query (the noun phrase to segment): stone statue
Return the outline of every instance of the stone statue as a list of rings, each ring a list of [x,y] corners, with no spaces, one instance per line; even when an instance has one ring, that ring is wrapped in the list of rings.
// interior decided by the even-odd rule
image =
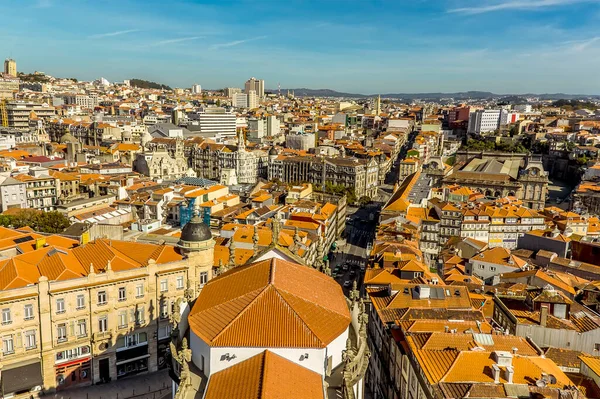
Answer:
[[[329,264],[330,264],[329,260],[326,260],[325,262],[325,266],[323,271],[327,276],[331,276],[331,270]]]
[[[185,392],[187,388],[191,383],[191,376],[189,368],[189,362],[191,361],[191,357],[192,351],[188,348],[187,339],[183,337],[182,343],[181,350],[177,351],[175,344],[171,342],[170,345],[170,349],[172,354],[172,358],[181,366],[181,370],[179,375],[180,379],[179,386],[176,394],[174,399],[181,399],[185,396]]]
[[[357,288],[357,282],[358,281],[354,280],[352,289],[349,294],[349,298],[351,299],[352,303],[352,307],[353,307],[360,297],[360,293]]]
[[[178,298],[176,302],[174,303],[173,310],[169,316],[169,320],[172,326],[172,335],[176,337],[177,336],[179,335],[179,331],[178,327],[180,322],[181,316],[181,309],[180,305],[182,300],[182,298]]]

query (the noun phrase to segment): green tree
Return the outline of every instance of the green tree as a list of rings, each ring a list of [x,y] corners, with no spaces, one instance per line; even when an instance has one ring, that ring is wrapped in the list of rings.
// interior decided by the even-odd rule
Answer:
[[[55,211],[51,212],[45,212],[38,215],[37,222],[37,226],[36,230],[39,231],[49,233],[62,233],[65,229],[71,225],[70,221],[62,213]]]
[[[366,206],[367,205],[371,202],[371,198],[367,196],[362,196],[358,201],[358,205],[362,207]]]

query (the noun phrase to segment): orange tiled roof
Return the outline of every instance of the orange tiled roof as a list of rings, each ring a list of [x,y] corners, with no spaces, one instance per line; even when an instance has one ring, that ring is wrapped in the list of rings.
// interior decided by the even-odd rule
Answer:
[[[267,350],[244,361],[211,375],[204,399],[234,398],[239,399],[275,399],[279,398],[294,399],[323,399],[324,395],[322,376],[306,368],[288,360]]]
[[[349,311],[340,286],[331,278],[311,268],[279,259],[268,259],[233,269],[210,281],[203,289],[188,318],[191,330],[210,346],[242,347],[288,347],[323,348],[340,335],[348,328],[350,321]]]

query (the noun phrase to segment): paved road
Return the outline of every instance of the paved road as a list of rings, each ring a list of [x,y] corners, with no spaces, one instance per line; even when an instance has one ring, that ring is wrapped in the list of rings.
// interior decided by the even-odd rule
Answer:
[[[558,207],[565,210],[569,209],[570,205],[569,201],[565,200],[569,195],[573,188],[565,182],[553,179],[550,180],[548,187],[548,199],[546,202],[546,206],[553,206]],[[557,202],[560,201],[560,204]]]
[[[104,384],[66,390],[55,394],[42,396],[41,398],[64,399],[162,399],[171,397],[171,380],[166,369],[157,372],[130,377]]]

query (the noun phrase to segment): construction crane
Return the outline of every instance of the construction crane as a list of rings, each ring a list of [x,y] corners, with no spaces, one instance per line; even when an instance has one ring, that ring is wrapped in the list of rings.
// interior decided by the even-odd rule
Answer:
[[[8,127],[8,118],[6,106],[8,101],[7,99],[3,99],[0,103],[0,125],[3,127]]]

